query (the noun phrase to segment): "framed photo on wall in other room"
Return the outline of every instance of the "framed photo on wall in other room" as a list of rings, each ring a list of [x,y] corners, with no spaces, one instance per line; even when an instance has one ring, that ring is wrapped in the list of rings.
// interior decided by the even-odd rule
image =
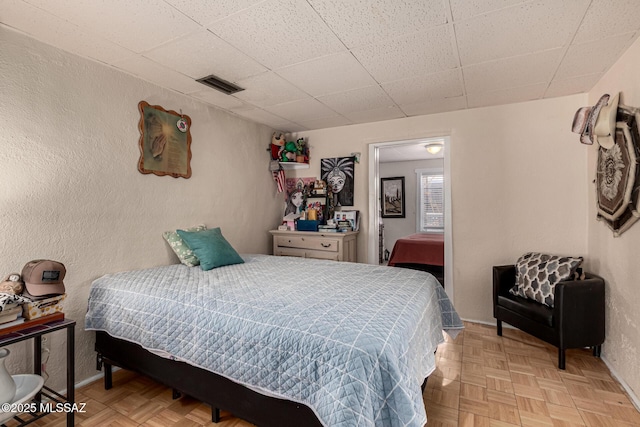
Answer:
[[[392,178],[381,178],[381,195],[382,217],[385,218],[405,218],[405,177],[394,177]]]

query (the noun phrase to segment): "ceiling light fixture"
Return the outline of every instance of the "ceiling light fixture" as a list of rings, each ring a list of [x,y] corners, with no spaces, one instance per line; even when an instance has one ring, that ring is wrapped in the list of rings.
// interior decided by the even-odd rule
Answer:
[[[442,150],[443,146],[441,142],[438,142],[434,143],[429,143],[425,145],[426,150],[431,154],[433,155],[437,154]]]
[[[213,75],[211,75],[206,77],[195,80],[224,93],[228,95],[244,90],[244,89],[238,86],[233,84]]]

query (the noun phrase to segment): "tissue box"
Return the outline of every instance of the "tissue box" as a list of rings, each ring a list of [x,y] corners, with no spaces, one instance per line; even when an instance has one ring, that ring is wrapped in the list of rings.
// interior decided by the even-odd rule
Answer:
[[[297,223],[297,230],[300,231],[317,231],[318,229],[319,221],[315,220],[298,220]]]
[[[66,294],[60,295],[40,300],[30,302],[23,304],[23,317],[28,320],[36,319],[41,317],[59,312],[63,312],[63,308],[61,302],[66,298]]]

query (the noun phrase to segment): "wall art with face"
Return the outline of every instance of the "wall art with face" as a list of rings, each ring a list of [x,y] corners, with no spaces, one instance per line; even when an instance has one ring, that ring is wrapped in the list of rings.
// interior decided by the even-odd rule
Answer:
[[[308,196],[316,180],[316,177],[305,177],[301,178],[289,178],[285,179],[286,195],[285,199],[286,205],[284,216],[285,216],[291,213],[298,214],[304,209],[304,201]]]
[[[326,182],[329,189],[336,197],[336,206],[353,206],[354,202],[354,157],[343,157],[341,158],[329,158],[321,160],[321,178]]]

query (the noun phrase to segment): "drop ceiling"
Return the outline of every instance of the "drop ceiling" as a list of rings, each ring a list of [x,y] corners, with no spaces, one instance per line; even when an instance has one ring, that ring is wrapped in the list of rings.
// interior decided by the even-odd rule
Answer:
[[[99,62],[180,93],[282,131],[293,132],[562,96],[588,91],[635,40],[640,28],[640,1],[632,0],[258,0],[1,0],[0,23],[50,45]],[[245,89],[227,96],[194,80],[213,74]]]

